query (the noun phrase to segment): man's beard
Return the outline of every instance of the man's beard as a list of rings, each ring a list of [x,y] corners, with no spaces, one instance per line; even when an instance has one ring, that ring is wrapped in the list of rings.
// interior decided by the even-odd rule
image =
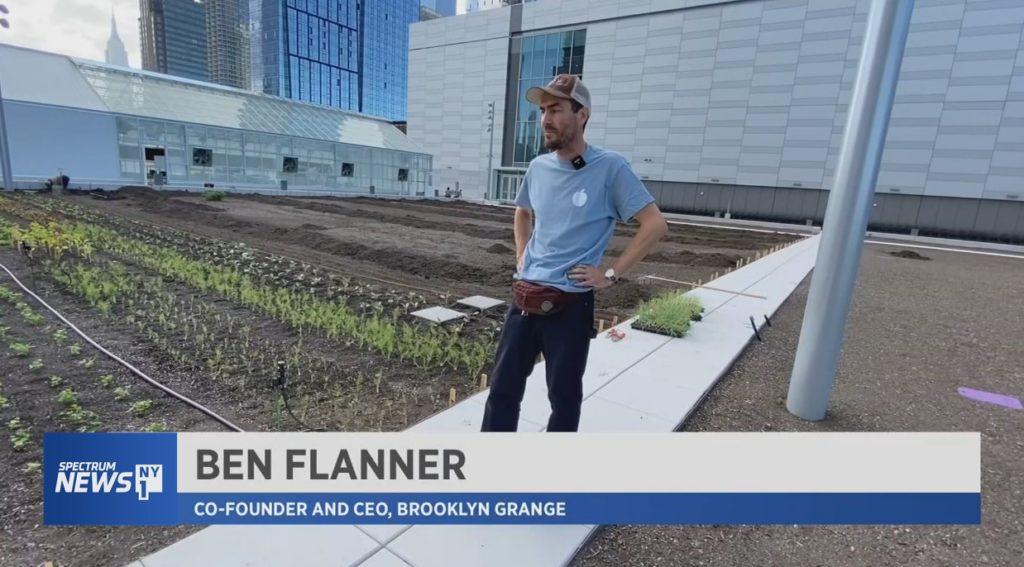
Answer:
[[[559,136],[557,131],[553,131],[556,137],[549,141],[545,140],[545,147],[550,151],[558,151],[568,146],[572,139],[569,132],[567,132]]]

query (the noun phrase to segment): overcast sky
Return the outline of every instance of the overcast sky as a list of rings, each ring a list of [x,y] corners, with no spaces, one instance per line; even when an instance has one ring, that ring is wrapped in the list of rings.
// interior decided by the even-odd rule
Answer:
[[[84,58],[103,61],[107,39],[110,33],[110,17],[112,8],[116,16],[119,34],[127,50],[130,66],[141,68],[139,20],[139,0],[0,0],[11,11],[7,18],[11,24],[9,29],[0,28],[0,43],[5,43]],[[457,0],[458,12],[464,12],[466,0]]]
[[[139,0],[0,0],[0,4],[6,5],[10,13],[7,17],[10,23],[9,29],[0,28],[0,42],[95,60],[103,61],[106,43],[110,33],[110,20],[112,8],[116,16],[119,34],[128,53],[130,65],[137,68],[141,66],[139,27]]]

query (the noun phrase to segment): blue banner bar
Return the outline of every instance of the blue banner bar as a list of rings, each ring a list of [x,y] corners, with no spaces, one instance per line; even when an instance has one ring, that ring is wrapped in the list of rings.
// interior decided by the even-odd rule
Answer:
[[[707,524],[730,525],[784,524],[792,525],[839,524],[981,524],[981,496],[976,493],[809,493],[789,494],[769,493],[619,494],[572,493],[560,494],[293,494],[285,493],[217,494],[178,493],[176,514],[126,518],[113,525],[224,524],[596,524]],[[76,513],[62,514],[62,524],[107,524],[105,514],[97,514],[95,510],[79,509]]]

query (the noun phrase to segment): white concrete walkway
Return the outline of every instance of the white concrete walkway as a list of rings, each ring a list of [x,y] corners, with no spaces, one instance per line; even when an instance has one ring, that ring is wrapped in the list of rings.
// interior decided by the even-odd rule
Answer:
[[[820,237],[816,234],[708,283],[714,287],[767,297],[762,299],[703,289],[688,292],[700,298],[706,310],[702,321],[692,326],[686,337],[679,339],[633,330],[628,320],[616,327],[627,334],[623,340],[613,343],[604,332],[592,345],[584,385],[582,431],[670,431],[678,429],[754,338],[750,316],[760,330],[814,266]],[[127,567],[218,567],[315,565],[327,567],[523,567],[565,566],[592,535],[597,526],[454,526],[432,525],[404,526],[211,526]],[[479,431],[486,395],[484,391],[414,426],[411,430],[440,431]],[[543,431],[549,412],[543,364],[538,365],[529,380],[519,428],[523,433]]]

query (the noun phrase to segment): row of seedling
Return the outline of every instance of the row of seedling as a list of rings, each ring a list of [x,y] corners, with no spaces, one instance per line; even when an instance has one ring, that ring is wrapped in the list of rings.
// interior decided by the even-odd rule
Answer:
[[[70,218],[95,224],[100,223],[114,226],[121,235],[144,244],[160,246],[178,251],[192,258],[235,269],[254,278],[261,284],[286,287],[329,298],[347,297],[353,307],[367,310],[378,304],[389,307],[400,306],[406,312],[419,309],[428,302],[423,294],[413,292],[401,293],[380,289],[373,285],[355,282],[350,278],[324,270],[308,264],[273,255],[261,253],[242,243],[220,241],[177,230],[163,228],[111,215],[101,215],[65,201],[40,201],[32,204],[45,204],[42,208]]]
[[[68,266],[66,261],[62,266],[53,270],[54,277],[72,293],[83,295],[82,286],[103,290],[121,289],[117,298],[100,295],[91,300],[114,306],[111,315],[132,326],[152,345],[171,357],[176,363],[185,368],[204,371],[216,379],[231,379],[243,389],[247,389],[254,377],[268,387],[276,361],[287,360],[303,420],[309,412],[311,405],[321,403],[324,393],[329,393],[328,407],[335,408],[340,401],[351,397],[344,382],[330,379],[337,375],[331,360],[310,354],[300,342],[285,350],[280,345],[254,335],[250,327],[230,315],[218,313],[206,303],[195,301],[194,297],[183,298],[166,289],[160,278],[147,278],[124,271],[112,265],[100,268],[77,265]],[[125,286],[97,285],[108,277],[129,283]],[[322,379],[314,385],[309,381],[318,377]],[[65,273],[73,277],[64,280]]]
[[[463,368],[475,373],[485,365],[493,348],[493,336],[466,337],[445,328],[433,327],[425,329],[414,327],[400,320],[402,313],[398,308],[389,313],[378,311],[368,314],[360,314],[351,309],[345,301],[340,299],[328,300],[290,289],[260,285],[250,277],[238,271],[191,259],[174,250],[149,245],[120,236],[116,232],[100,227],[80,224],[64,231],[83,238],[94,246],[124,258],[200,290],[212,292],[269,315],[296,328],[314,330],[329,338],[352,338],[361,346],[394,357],[406,360],[425,368]]]

